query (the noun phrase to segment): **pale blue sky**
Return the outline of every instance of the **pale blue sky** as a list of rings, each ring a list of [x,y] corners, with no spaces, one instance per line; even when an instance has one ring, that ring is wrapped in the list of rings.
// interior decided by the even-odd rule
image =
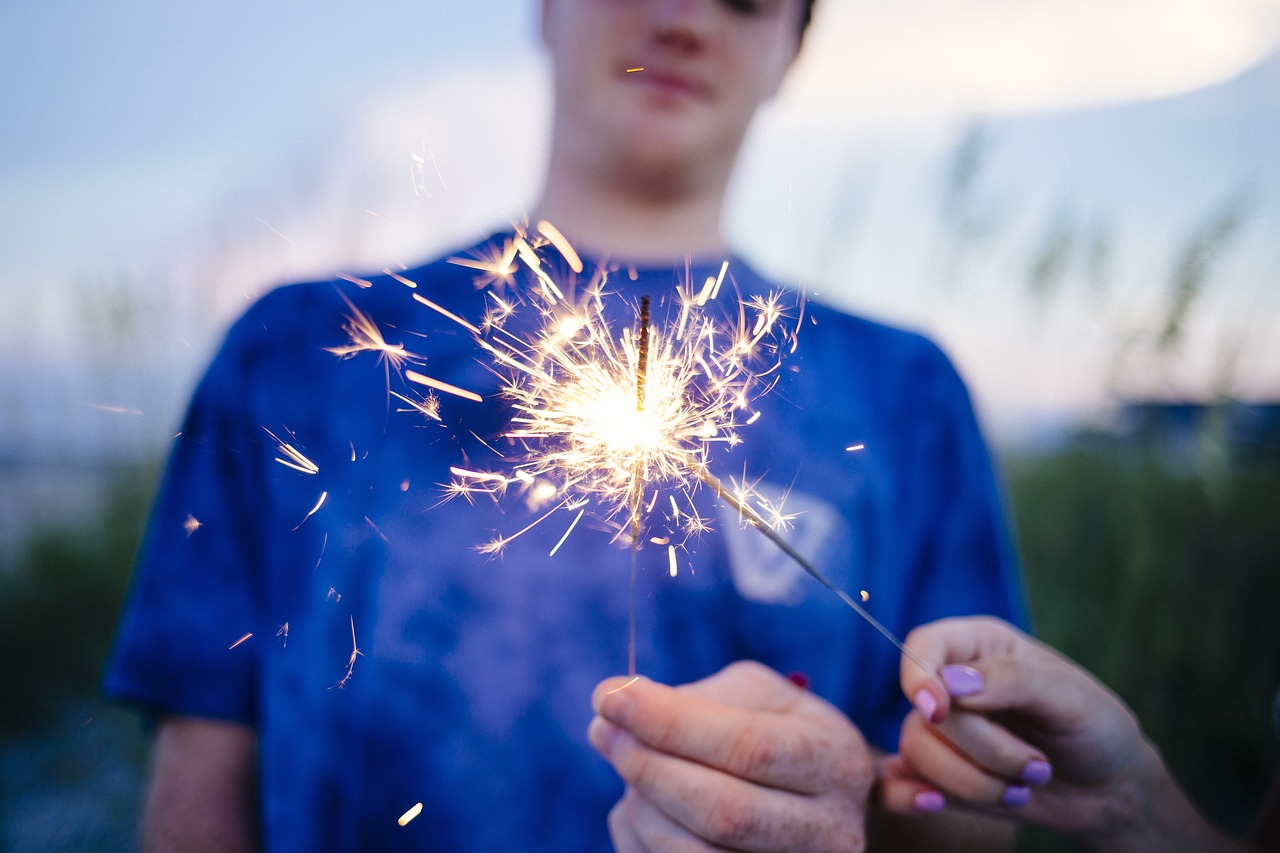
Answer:
[[[220,3],[58,0],[11,0],[0,6],[0,286],[8,309],[0,320],[0,438],[9,444],[37,435],[59,442],[124,429],[85,406],[107,404],[145,411],[144,445],[168,435],[192,380],[226,322],[255,293],[286,277],[415,260],[514,215],[533,199],[546,116],[532,0],[343,3],[230,0]],[[1216,343],[1246,317],[1280,320],[1280,307],[1259,294],[1280,264],[1270,233],[1280,221],[1280,75],[1274,66],[1231,84],[1280,45],[1280,0],[824,0],[801,65],[750,141],[729,214],[730,233],[765,269],[796,278],[835,302],[934,331],[965,370],[988,417],[1000,425],[1095,411],[1108,400],[1101,383],[1117,342],[1146,311],[1152,324],[1176,250],[1242,186],[1256,188],[1255,209],[1236,241],[1229,282],[1207,316],[1201,348],[1169,386],[1204,393]],[[1029,254],[1063,208],[1087,229],[1114,231],[1116,293],[1105,306],[1070,284],[1084,277],[1076,258],[1062,296],[1032,305],[1021,297]],[[985,117],[992,139],[976,202],[1003,223],[997,237],[971,247],[960,265],[948,269],[939,197],[954,145],[975,117]],[[144,304],[135,325],[164,329],[144,344],[103,340],[104,303],[121,280],[124,296]],[[444,183],[410,187],[412,156],[428,151],[437,156]],[[1280,397],[1280,376],[1247,365],[1247,384]],[[1280,353],[1280,341],[1262,342],[1252,359]]]

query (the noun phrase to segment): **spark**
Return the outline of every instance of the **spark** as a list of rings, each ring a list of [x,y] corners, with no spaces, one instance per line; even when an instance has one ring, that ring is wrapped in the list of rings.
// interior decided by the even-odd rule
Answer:
[[[228,647],[228,650],[232,650],[246,641],[254,635],[250,632],[245,634]]]
[[[567,539],[582,517],[586,510],[582,508],[578,513],[561,538],[548,554],[553,557]]]
[[[865,448],[865,444],[860,443],[849,446],[845,448],[846,452],[851,452],[860,451]]]
[[[423,803],[418,802],[398,818],[398,823],[401,827],[405,826],[417,817],[423,811]]]
[[[477,327],[418,293],[412,294],[415,300],[438,312],[453,321],[467,329],[474,334],[478,334],[480,330]]]
[[[295,241],[284,234],[259,217],[254,217],[259,223],[276,235],[291,245],[296,245]]]
[[[86,407],[107,413],[134,416],[143,416],[143,411],[136,409],[132,409],[114,405],[91,403],[85,403]]]
[[[391,366],[398,370],[408,361],[417,360],[418,357],[408,352],[402,344],[391,344],[387,343],[380,329],[372,319],[358,308],[343,294],[339,294],[350,311],[343,323],[342,330],[347,333],[349,340],[345,345],[324,348],[329,352],[342,358],[348,358],[362,352],[375,352]]]
[[[349,282],[363,288],[368,288],[372,287],[372,282],[368,280],[345,274],[336,274],[335,277]]]
[[[188,514],[183,526],[188,538],[201,527],[202,523],[192,515]]]
[[[440,400],[438,396],[430,392],[420,400],[415,400],[390,390],[391,395],[407,404],[410,408],[396,410],[400,412],[414,411],[431,420],[440,421]]]
[[[417,289],[417,283],[409,279],[394,272],[389,268],[384,268],[382,272],[402,284],[411,289]]]
[[[413,370],[405,370],[405,377],[409,380],[443,392],[477,402],[482,402],[482,397],[475,393],[425,375]]]
[[[671,577],[676,578],[678,569],[677,564],[676,550],[674,545],[668,545],[669,567],[669,573]]]
[[[524,452],[514,470],[556,483],[560,494],[593,498],[606,520],[623,514],[636,520],[649,486],[686,491],[695,484],[691,472],[706,461],[713,443],[736,444],[739,425],[754,415],[749,400],[772,386],[771,369],[754,373],[750,367],[765,352],[761,342],[774,331],[781,313],[776,295],[741,306],[738,324],[725,329],[705,315],[704,300],[687,290],[680,291],[680,321],[672,330],[650,323],[647,333],[626,328],[619,334],[605,322],[603,295],[596,289],[570,304],[543,293],[540,329],[529,339],[494,334],[483,342],[507,378],[502,395],[513,401],[515,412],[505,437],[519,442]],[[511,478],[491,479],[500,495]],[[467,482],[469,492],[484,485]]]
[[[364,655],[357,644],[353,617],[349,617],[351,621],[352,651],[347,666],[347,670],[344,676],[333,686],[339,688],[343,688],[352,677],[355,663],[357,658]]]
[[[287,647],[287,643],[289,627],[289,623],[285,622],[276,632],[276,636],[282,638],[282,645]]]
[[[506,287],[514,285],[517,268],[514,263],[517,252],[515,240],[507,238],[501,248],[491,245],[482,250],[476,250],[473,258],[450,257],[447,262],[477,270],[480,274],[475,279],[475,283],[478,288],[493,286]]]
[[[320,471],[319,467],[312,461],[290,444],[280,439],[263,425],[263,430],[276,441],[282,454],[286,458],[276,457],[275,461],[304,474],[315,475]]]
[[[626,73],[632,73],[639,72],[645,70],[644,67],[634,67],[626,69]]]
[[[571,269],[576,273],[581,273],[583,269],[583,264],[577,252],[559,230],[548,221],[542,220],[537,223],[537,229],[561,254],[569,264]]]
[[[321,508],[327,499],[328,491],[322,491],[317,502],[313,507],[293,529],[295,531]]]

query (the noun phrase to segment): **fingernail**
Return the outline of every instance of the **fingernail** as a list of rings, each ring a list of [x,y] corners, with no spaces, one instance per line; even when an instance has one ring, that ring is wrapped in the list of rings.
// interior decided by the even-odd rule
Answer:
[[[804,690],[808,690],[811,685],[811,681],[809,677],[806,673],[799,671],[794,671],[787,674],[787,678],[798,687]]]
[[[1019,780],[1029,786],[1038,787],[1047,784],[1052,777],[1053,771],[1049,762],[1039,759],[1030,759],[1019,775]]]
[[[949,693],[954,697],[962,697],[971,695],[981,692],[984,686],[983,678],[980,672],[972,667],[961,665],[949,665],[941,668],[940,673]]]
[[[1001,803],[1005,806],[1015,808],[1025,806],[1031,800],[1031,792],[1030,788],[1023,785],[1009,785],[1005,790],[1001,798]]]
[[[934,813],[942,810],[945,806],[945,800],[943,796],[940,792],[931,790],[926,790],[916,793],[913,799],[913,807],[917,812],[926,813]]]
[[[927,689],[921,688],[914,696],[913,703],[917,709],[925,718],[928,722],[934,722],[934,718],[937,711],[938,704],[937,701]]]

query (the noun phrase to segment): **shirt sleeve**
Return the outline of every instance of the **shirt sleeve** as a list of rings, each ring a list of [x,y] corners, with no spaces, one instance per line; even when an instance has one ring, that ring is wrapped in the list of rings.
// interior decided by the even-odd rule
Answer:
[[[1017,557],[1009,531],[1005,503],[1000,483],[965,385],[948,358],[933,344],[926,341],[916,360],[907,385],[914,390],[904,423],[908,426],[900,459],[906,473],[898,510],[902,518],[901,581],[886,591],[898,599],[889,607],[902,637],[915,627],[946,617],[984,614],[998,617],[1027,630],[1029,623]],[[899,654],[887,657],[885,678],[893,688],[881,695],[867,738],[886,749],[896,749],[901,721],[910,708],[898,687]]]
[[[256,717],[256,649],[261,645],[237,640],[265,630],[260,613],[260,536],[254,507],[263,490],[264,433],[245,410],[243,383],[249,354],[243,340],[247,320],[242,320],[230,335],[198,387],[173,448],[149,522],[104,677],[103,690],[111,697],[136,703],[149,710],[223,719],[253,724]]]

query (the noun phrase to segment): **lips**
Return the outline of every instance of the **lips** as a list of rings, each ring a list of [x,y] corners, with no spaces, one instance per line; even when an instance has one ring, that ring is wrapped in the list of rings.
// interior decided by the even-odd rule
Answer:
[[[639,67],[643,70],[623,72],[627,82],[646,87],[661,94],[696,99],[704,99],[710,96],[710,88],[695,77],[667,68],[638,65],[631,68]]]

